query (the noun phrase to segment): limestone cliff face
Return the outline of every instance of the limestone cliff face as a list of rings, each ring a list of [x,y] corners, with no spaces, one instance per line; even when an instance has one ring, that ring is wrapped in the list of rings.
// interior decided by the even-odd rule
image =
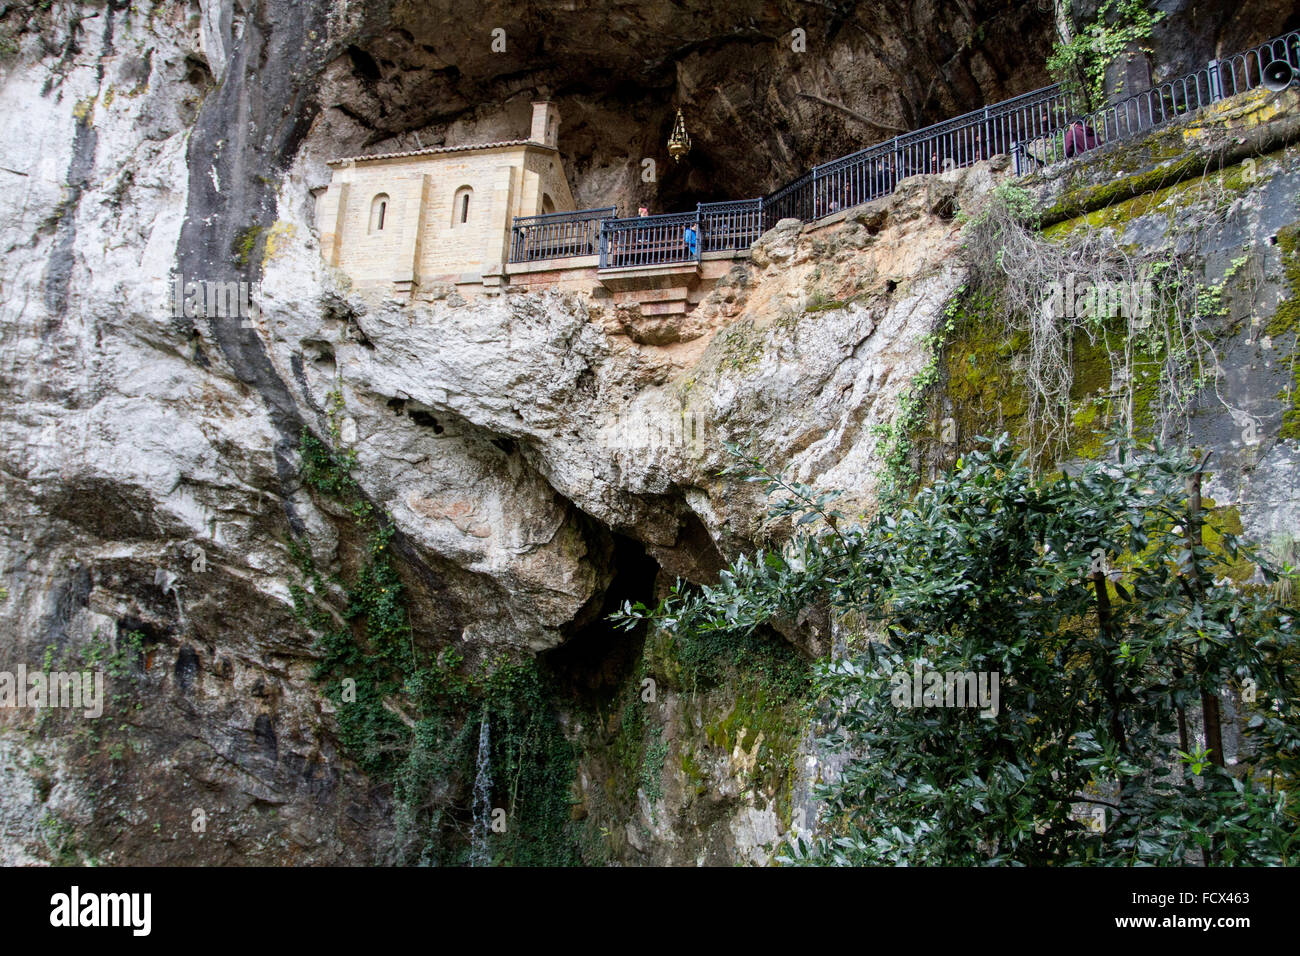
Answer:
[[[653,198],[666,203],[760,192],[788,174],[883,135],[800,93],[833,100],[888,124],[912,125],[1038,84],[1037,57],[1022,57],[1024,38],[1045,47],[1049,20],[1017,4],[912,4],[895,20],[865,7],[612,5],[600,13],[535,4],[271,3],[3,5],[0,237],[0,490],[0,670],[108,661],[109,701],[101,721],[0,709],[0,862],[360,863],[389,858],[398,827],[392,786],[366,775],[338,743],[337,712],[311,674],[319,653],[292,608],[304,548],[326,577],[354,572],[359,548],[349,511],[302,485],[298,449],[303,428],[348,453],[363,497],[392,518],[414,649],[423,656],[454,647],[472,667],[548,654],[574,693],[557,705],[565,734],[578,743],[573,817],[606,839],[592,859],[675,862],[765,861],[765,845],[796,827],[819,763],[802,730],[724,676],[700,694],[662,647],[644,648],[601,623],[619,599],[651,597],[675,577],[708,582],[727,559],[772,535],[755,487],[717,474],[730,460],[723,442],[745,444],[805,482],[847,489],[851,506],[871,511],[883,469],[879,432],[929,355],[923,342],[962,278],[958,210],[973,213],[1006,164],[906,182],[893,198],[812,230],[781,222],[696,310],[669,330],[594,298],[518,292],[470,301],[429,289],[409,304],[361,298],[320,263],[311,193],[327,180],[323,160],[363,148],[480,140],[520,130],[529,98],[549,91],[566,117],[561,139],[581,203],[647,199],[638,163],[662,144],[674,95],[698,104],[695,163],[665,177]],[[256,283],[263,313],[253,321],[176,317],[168,299],[175,278]],[[640,661],[661,687],[652,711],[612,713]],[[824,653],[834,638],[826,622],[806,619],[783,629],[800,654]],[[452,774],[432,801],[464,807],[468,782]],[[825,54],[783,52],[794,24]],[[918,56],[934,66],[929,75],[897,72]],[[507,32],[507,53],[489,47],[497,19]]]

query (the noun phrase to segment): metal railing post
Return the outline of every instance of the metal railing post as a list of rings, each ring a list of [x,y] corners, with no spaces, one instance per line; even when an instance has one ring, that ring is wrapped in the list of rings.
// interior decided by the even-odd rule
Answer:
[[[1219,59],[1211,59],[1207,66],[1208,86],[1210,102],[1213,103],[1223,98],[1222,93],[1222,80],[1219,70]]]
[[[697,235],[695,261],[702,259],[707,240],[713,250],[742,248],[741,242],[760,235],[782,217],[814,221],[841,204],[846,208],[894,192],[898,181],[912,174],[937,173],[1009,150],[1017,177],[1062,159],[1064,141],[1076,119],[1094,130],[1097,147],[1164,123],[1178,115],[1224,99],[1259,83],[1251,78],[1279,54],[1294,65],[1300,65],[1300,36],[1294,30],[1245,52],[1209,60],[1206,69],[1206,98],[1202,98],[1201,70],[1092,110],[1054,84],[905,134],[813,168],[808,173],[757,199],[725,203],[698,204],[694,212],[651,217],[645,222],[613,216],[595,219],[608,208],[514,218],[511,261],[562,258],[591,248],[593,228],[601,267],[683,261],[679,230],[692,222]],[[1040,144],[1042,156],[1034,155],[1033,145]],[[708,238],[704,233],[705,221],[712,229]],[[1239,83],[1237,61],[1241,61],[1242,79]]]

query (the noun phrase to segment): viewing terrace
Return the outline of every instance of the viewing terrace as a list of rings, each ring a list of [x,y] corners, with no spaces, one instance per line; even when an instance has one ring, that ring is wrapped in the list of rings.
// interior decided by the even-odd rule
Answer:
[[[1020,176],[1191,114],[1222,99],[1264,86],[1275,90],[1300,79],[1300,33],[1291,32],[1242,53],[1211,62],[1202,70],[1116,100],[1097,110],[1084,109],[1058,85],[1049,86],[886,141],[818,166],[768,195],[754,199],[700,204],[692,211],[620,219],[614,207],[514,218],[506,273],[511,286],[584,289],[601,284],[618,302],[636,301],[647,315],[690,310],[759,236],[781,220],[791,218],[810,223],[891,194],[902,179],[966,167],[998,155],[1010,156],[1014,175]]]

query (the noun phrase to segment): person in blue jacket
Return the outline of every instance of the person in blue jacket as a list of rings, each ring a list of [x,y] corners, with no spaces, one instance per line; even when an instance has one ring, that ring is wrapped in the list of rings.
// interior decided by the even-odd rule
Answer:
[[[684,233],[684,239],[689,253],[691,257],[695,257],[698,251],[699,237],[696,226],[692,223],[687,226]]]

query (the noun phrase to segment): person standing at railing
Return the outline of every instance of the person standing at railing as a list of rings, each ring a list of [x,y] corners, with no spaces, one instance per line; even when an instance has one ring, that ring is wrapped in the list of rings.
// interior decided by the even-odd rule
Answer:
[[[644,229],[639,228],[630,234],[624,232],[624,247],[622,251],[622,264],[632,265],[637,263],[641,258],[639,254],[645,246],[647,242]],[[649,218],[648,207],[638,207],[638,218]]]
[[[833,213],[851,208],[854,204],[853,197],[853,192],[851,182],[846,179],[842,192],[836,196],[831,201],[829,211]]]
[[[1064,150],[1065,156],[1069,158],[1088,150],[1096,148],[1098,144],[1096,133],[1090,124],[1086,123],[1083,119],[1079,119],[1070,126],[1065,135]]]
[[[699,244],[699,234],[695,223],[688,224],[684,232],[684,238],[687,250],[691,258],[696,258],[698,254]]]
[[[898,173],[895,154],[891,154],[882,160],[876,160],[876,190],[874,198],[892,193],[898,181]]]

